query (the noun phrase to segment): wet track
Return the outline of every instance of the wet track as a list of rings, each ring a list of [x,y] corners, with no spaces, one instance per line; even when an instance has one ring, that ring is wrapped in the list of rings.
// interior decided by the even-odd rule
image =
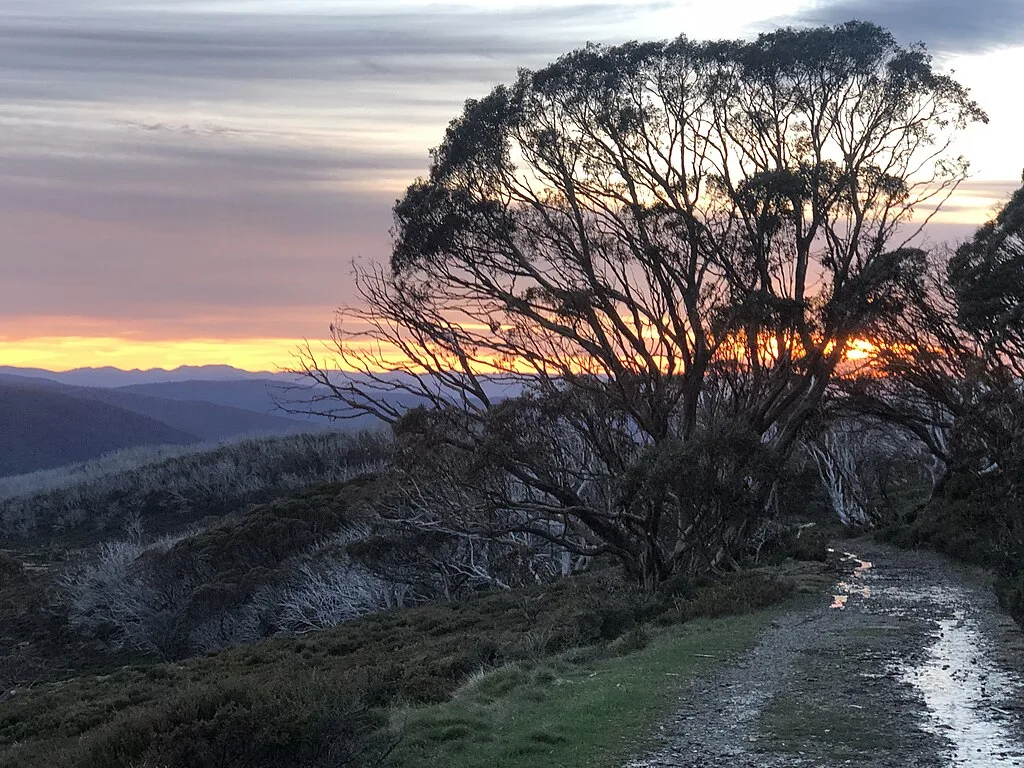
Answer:
[[[1024,765],[1024,717],[1019,653],[1006,650],[1022,643],[1019,630],[998,609],[991,591],[976,577],[966,575],[940,557],[928,553],[902,552],[865,541],[851,547],[857,554],[845,554],[852,571],[836,584],[833,596],[778,620],[752,651],[685,690],[678,714],[662,727],[662,744],[651,753],[630,763],[630,768],[773,768],[800,766],[879,768],[930,767],[998,768]]]

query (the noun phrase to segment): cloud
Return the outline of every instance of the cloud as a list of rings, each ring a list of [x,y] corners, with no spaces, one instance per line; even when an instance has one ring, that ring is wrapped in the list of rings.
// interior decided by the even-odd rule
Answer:
[[[515,77],[518,66],[537,67],[590,40],[616,40],[635,35],[641,19],[680,20],[666,35],[693,29],[701,19],[754,18],[728,5],[699,12],[696,2],[627,2],[554,3],[487,0],[444,5],[422,0],[57,0],[3,0],[0,4],[0,229],[5,234],[0,256],[0,326],[45,314],[54,333],[61,332],[59,317],[92,318],[98,328],[163,327],[192,335],[242,334],[257,322],[260,334],[317,335],[335,306],[354,297],[347,270],[350,258],[386,258],[393,200],[428,164],[427,148],[436,145],[463,102]],[[799,17],[806,24],[888,12],[881,2],[844,0]],[[902,29],[933,43],[934,3],[912,2],[926,27],[906,21]],[[981,0],[970,7],[995,17],[1015,3]],[[1003,37],[1013,25],[1002,19]]]
[[[596,3],[561,6],[429,6],[410,11],[409,4],[237,2],[138,2],[128,5],[101,0],[86,5],[56,0],[42,6],[11,0],[0,12],[0,74],[0,105],[0,129],[6,137],[0,149],[0,204],[14,209],[36,204],[49,211],[112,220],[138,215],[166,217],[173,226],[185,226],[177,211],[187,211],[192,225],[203,226],[213,214],[226,215],[225,226],[255,220],[293,232],[310,225],[321,232],[323,203],[340,187],[347,193],[388,190],[388,202],[427,167],[426,149],[440,141],[446,122],[458,112],[463,99],[486,92],[493,83],[514,77],[517,64],[541,64],[566,48],[663,3]]]
[[[924,42],[932,51],[944,53],[979,53],[997,48],[1020,45],[1024,37],[1024,4],[1019,0],[880,0],[838,0],[834,2],[821,2],[785,21],[813,24],[833,24],[855,19],[874,22],[889,29],[904,43]]]
[[[339,82],[357,75],[365,82],[399,78],[404,82],[427,83],[440,77],[487,78],[583,43],[590,37],[603,37],[633,16],[662,7],[663,3],[586,4],[505,9],[429,7],[410,12],[369,12],[358,3],[355,12],[286,13],[216,12],[216,2],[204,12],[196,3],[185,3],[182,10],[164,11],[145,6],[132,11],[54,13],[48,16],[0,12],[0,69],[18,68],[21,82],[5,81],[0,94],[35,92],[36,97],[65,98],[76,83],[89,98],[118,99],[144,85],[160,81],[164,93],[215,90],[230,82]]]

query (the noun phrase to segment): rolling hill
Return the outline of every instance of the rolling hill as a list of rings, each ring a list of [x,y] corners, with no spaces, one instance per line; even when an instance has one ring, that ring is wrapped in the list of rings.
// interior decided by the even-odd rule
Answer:
[[[124,388],[70,386],[48,378],[0,373],[0,476],[49,468],[66,463],[94,458],[109,451],[142,445],[218,442],[245,436],[285,435],[326,429],[324,424],[265,412],[272,404],[269,394],[260,399],[265,384],[244,387],[237,398],[226,390],[216,403],[206,399],[186,382],[180,383],[186,388],[179,392],[176,385],[168,385],[167,397],[158,397]],[[248,385],[246,381],[237,381],[230,384]],[[242,403],[242,407],[233,407],[232,402]]]
[[[7,375],[24,376],[48,379],[65,385],[95,387],[116,387],[139,383],[148,383],[181,381],[200,378],[206,380],[242,380],[256,378],[263,378],[277,375],[269,373],[255,373],[224,365],[182,366],[172,369],[124,370],[108,366],[104,367],[89,367],[57,372],[36,368],[26,368],[0,365],[0,377]]]
[[[154,418],[106,403],[76,397],[51,388],[0,383],[0,475],[18,474],[84,460],[115,450],[147,444],[180,444],[198,441],[196,435],[173,427]]]
[[[178,401],[199,401],[237,408],[305,423],[311,420],[297,415],[287,415],[277,408],[277,400],[285,401],[296,396],[295,392],[289,392],[290,378],[279,377],[242,380],[185,380],[173,382],[141,383],[118,387],[115,392]],[[327,419],[310,419],[314,422],[324,423]]]
[[[105,388],[74,388],[69,393],[82,398],[112,405],[159,420],[173,427],[196,435],[204,441],[215,441],[243,435],[254,435],[285,434],[318,429],[318,425],[240,407],[235,407],[202,400],[162,398]]]
[[[248,409],[246,401],[237,406],[227,396],[218,402],[200,396],[190,397],[191,391],[187,391],[183,396],[173,396],[178,384],[170,385],[169,397],[161,397],[134,391],[129,387],[118,388],[70,386],[48,378],[20,376],[0,373],[0,382],[57,392],[81,399],[101,402],[152,418],[206,441],[215,441],[243,435],[272,434],[286,434],[318,428],[303,420],[267,413],[267,407]]]

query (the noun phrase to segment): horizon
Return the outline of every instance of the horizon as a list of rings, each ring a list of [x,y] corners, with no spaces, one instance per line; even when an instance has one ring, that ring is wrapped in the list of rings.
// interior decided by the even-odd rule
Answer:
[[[147,370],[225,364],[253,373],[288,368],[302,340],[324,341],[336,307],[353,300],[349,262],[387,260],[392,201],[428,166],[429,154],[464,103],[515,77],[517,67],[540,67],[589,41],[609,43],[687,35],[696,39],[749,37],[785,24],[812,25],[861,18],[884,25],[905,45],[922,39],[944,71],[952,71],[991,116],[991,124],[969,130],[959,145],[975,170],[927,231],[932,242],[953,242],[971,234],[1020,183],[1024,151],[1016,137],[1024,106],[1004,95],[1002,74],[1024,68],[1024,22],[1013,0],[982,0],[967,9],[910,0],[893,9],[879,0],[792,0],[769,7],[747,0],[729,0],[711,9],[684,2],[455,2],[441,6],[415,0],[350,3],[341,8],[322,2],[190,0],[171,6],[150,0],[130,7],[106,0],[85,7],[63,0],[41,7],[13,0],[0,11],[1,62],[24,75],[8,84],[0,115],[9,139],[0,151],[0,225],[8,235],[0,297],[0,365],[67,371],[89,366]]]
[[[174,373],[179,371],[188,370],[228,369],[242,373],[259,374],[268,374],[287,373],[287,371],[251,370],[224,364],[213,364],[193,365],[185,364],[173,367],[129,368],[122,368],[110,365],[100,366],[82,366],[65,369],[55,369],[30,366],[0,365],[0,370],[37,371],[58,374],[85,372],[115,371],[123,373]]]

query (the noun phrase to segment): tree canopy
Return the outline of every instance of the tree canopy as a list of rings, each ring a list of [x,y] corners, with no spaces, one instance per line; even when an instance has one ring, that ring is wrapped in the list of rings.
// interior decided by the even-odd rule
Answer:
[[[948,280],[955,294],[958,324],[978,339],[985,355],[991,358],[993,363],[1011,367],[1017,377],[1024,377],[1024,187],[1020,187],[992,220],[979,229],[971,240],[962,244],[948,263]]]
[[[843,382],[848,404],[856,411],[881,418],[916,435],[945,467],[944,476],[956,471],[990,471],[1004,463],[1011,447],[1020,443],[1024,425],[1024,187],[1020,188],[974,236],[951,251],[932,253],[928,271],[900,315],[882,330],[872,366],[863,377]]]

